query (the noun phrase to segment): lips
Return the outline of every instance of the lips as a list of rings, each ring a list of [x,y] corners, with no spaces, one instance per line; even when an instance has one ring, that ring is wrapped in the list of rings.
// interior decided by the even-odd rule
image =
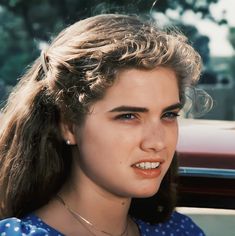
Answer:
[[[145,169],[145,170],[158,168],[160,166],[160,162],[140,162],[138,163],[137,163],[134,165],[136,168]]]
[[[138,162],[133,164],[132,166],[134,170],[135,173],[139,176],[143,178],[155,178],[159,176],[160,176],[161,172],[161,165],[163,162],[164,161],[148,160],[141,160],[143,161],[138,161]]]

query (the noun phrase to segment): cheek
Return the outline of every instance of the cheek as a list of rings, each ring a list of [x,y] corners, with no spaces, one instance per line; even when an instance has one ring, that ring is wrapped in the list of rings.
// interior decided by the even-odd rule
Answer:
[[[175,154],[177,142],[178,140],[178,125],[174,125],[176,126],[173,129],[169,130],[169,131],[167,135],[167,141],[168,139],[167,144],[168,142],[167,151],[168,161],[167,166],[168,166],[167,170],[168,169],[173,159],[174,154]]]
[[[128,147],[130,148],[137,142],[138,142],[139,133],[138,129],[132,129],[124,127],[116,126],[118,125],[108,123],[107,125],[103,124],[100,126],[90,127],[85,130],[83,137],[84,141],[83,143],[87,144],[88,147],[90,143],[90,148],[99,148],[101,152],[103,148],[108,149],[111,151],[114,150],[119,152],[123,149],[122,148],[126,150],[127,152]]]
[[[167,137],[168,149],[173,150],[175,151],[178,139],[178,125],[177,123],[167,131]]]
[[[97,126],[90,126],[83,130],[83,133],[82,133],[80,145],[79,144],[81,155],[85,162],[90,162],[97,163],[97,165],[108,165],[110,164],[110,160],[115,161],[116,157],[121,150],[119,148],[122,142],[122,138],[117,131],[111,129],[103,125],[99,126],[95,125]]]

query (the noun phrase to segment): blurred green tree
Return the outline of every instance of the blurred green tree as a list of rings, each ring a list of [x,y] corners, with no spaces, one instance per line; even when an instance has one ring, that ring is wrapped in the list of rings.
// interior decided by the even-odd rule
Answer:
[[[24,68],[38,56],[39,52],[38,46],[42,42],[47,42],[64,27],[80,19],[100,13],[112,13],[116,12],[121,13],[148,14],[154,11],[165,13],[169,9],[178,10],[181,15],[187,10],[192,10],[197,13],[200,13],[202,17],[209,18],[214,21],[216,21],[210,13],[210,4],[218,2],[218,0],[206,0],[202,1],[190,0],[162,0],[156,1],[152,0],[62,0],[58,1],[54,0],[0,0],[0,45],[2,45],[0,52],[0,79],[9,85],[14,85],[22,73]],[[205,63],[208,62],[208,47],[209,39],[204,36],[200,35],[195,27],[184,27],[183,31],[191,31],[188,35],[195,46],[201,54]],[[224,23],[222,18],[217,24]]]
[[[235,27],[230,27],[229,30],[229,40],[233,48],[233,53],[234,51],[232,58],[231,56],[230,64],[230,68],[232,76],[235,82]]]

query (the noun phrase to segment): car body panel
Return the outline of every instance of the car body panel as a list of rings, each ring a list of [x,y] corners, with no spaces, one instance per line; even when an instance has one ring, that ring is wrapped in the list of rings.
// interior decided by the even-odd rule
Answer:
[[[188,119],[183,119],[179,121],[180,130],[179,135],[179,140],[177,148],[177,152],[179,167],[179,199],[178,204],[179,206],[219,208],[230,209],[235,209],[235,122],[229,121],[198,120]]]
[[[196,167],[214,168],[227,169],[235,169],[235,122],[231,121],[198,120],[188,119],[182,119],[178,121],[180,126],[179,135],[179,139],[177,147],[177,151],[179,156],[179,166]]]

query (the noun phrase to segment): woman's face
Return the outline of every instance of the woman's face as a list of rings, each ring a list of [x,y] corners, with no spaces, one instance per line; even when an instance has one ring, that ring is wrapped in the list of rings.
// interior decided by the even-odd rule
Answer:
[[[78,178],[77,186],[84,186],[93,185],[103,192],[123,197],[147,197],[156,193],[165,174],[171,163],[176,147],[178,132],[177,115],[180,109],[179,93],[176,76],[172,70],[164,68],[160,68],[149,71],[134,69],[125,70],[119,73],[113,86],[107,90],[105,97],[101,100],[93,104],[82,128],[77,129],[74,139],[78,146],[80,154],[78,160],[76,171]]]

